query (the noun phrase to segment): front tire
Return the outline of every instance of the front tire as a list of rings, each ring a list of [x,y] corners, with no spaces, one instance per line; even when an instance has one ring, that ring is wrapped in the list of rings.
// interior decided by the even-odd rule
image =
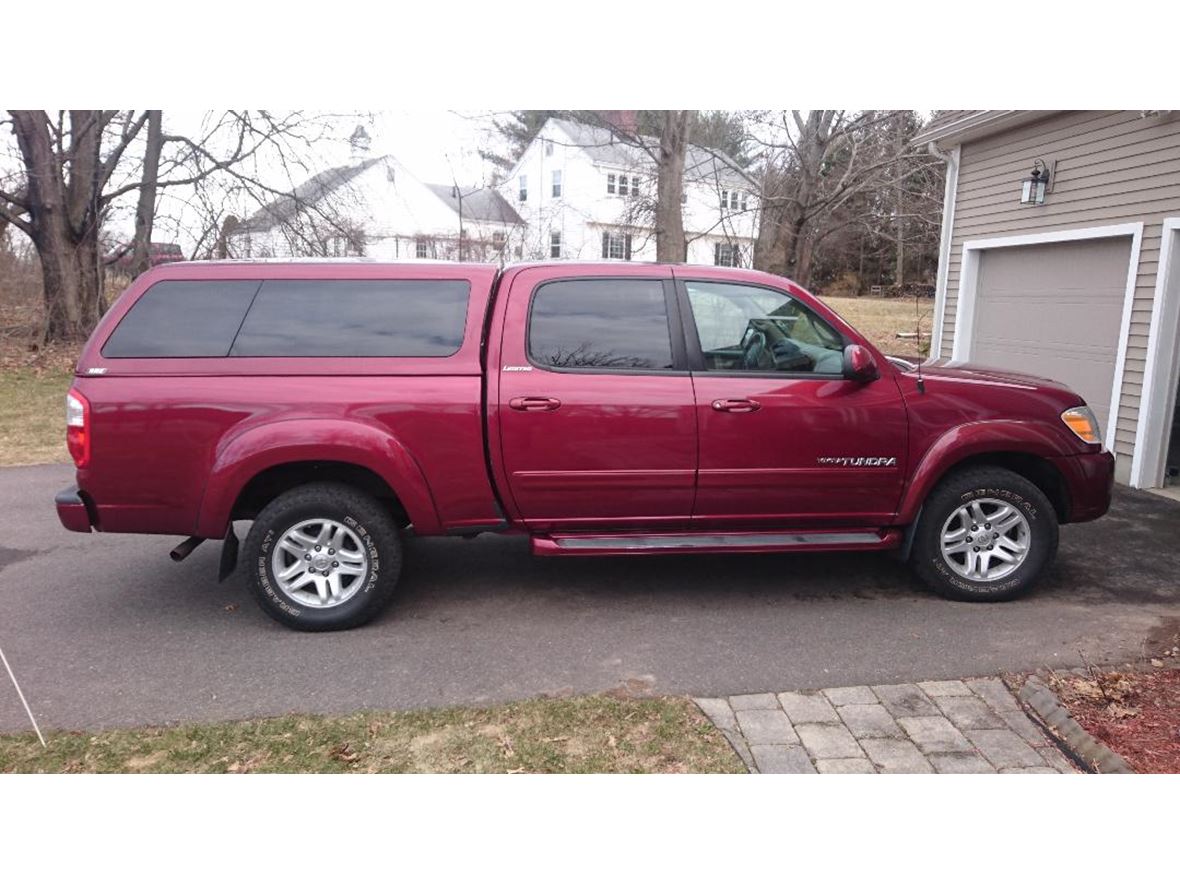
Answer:
[[[248,581],[252,593],[263,611],[281,624],[300,631],[332,631],[360,626],[376,617],[392,599],[403,558],[398,530],[389,512],[370,496],[350,486],[337,483],[312,483],[292,489],[271,501],[255,519],[244,545],[244,559],[249,565]]]
[[[914,539],[913,562],[916,573],[939,595],[958,601],[995,602],[1011,600],[1028,592],[1056,554],[1058,539],[1058,520],[1053,506],[1039,488],[1019,474],[998,467],[978,467],[951,474],[938,485],[925,502]]]

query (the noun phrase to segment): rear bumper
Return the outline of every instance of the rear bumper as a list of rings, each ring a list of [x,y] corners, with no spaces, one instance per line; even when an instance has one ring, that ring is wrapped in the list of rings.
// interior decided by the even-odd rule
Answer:
[[[1107,512],[1111,502],[1114,483],[1114,455],[1103,449],[1099,452],[1054,459],[1056,465],[1067,482],[1070,502],[1067,522],[1074,523],[1095,520]]]
[[[62,525],[70,531],[88,533],[92,530],[92,525],[90,515],[76,485],[72,485],[58,493],[55,498],[55,503],[59,519]]]

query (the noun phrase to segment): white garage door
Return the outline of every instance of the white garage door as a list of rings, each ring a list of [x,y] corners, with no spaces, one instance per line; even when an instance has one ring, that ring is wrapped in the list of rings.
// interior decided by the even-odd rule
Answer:
[[[1064,382],[1081,395],[1094,410],[1105,433],[1107,427],[1131,247],[1129,236],[982,250],[979,260],[975,316],[970,359],[974,363],[1030,373]]]

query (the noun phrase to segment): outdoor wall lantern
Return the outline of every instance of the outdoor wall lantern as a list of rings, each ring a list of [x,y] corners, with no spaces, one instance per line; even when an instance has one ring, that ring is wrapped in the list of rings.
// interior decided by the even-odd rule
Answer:
[[[1029,177],[1023,180],[1022,184],[1021,205],[1037,206],[1044,203],[1050,180],[1050,170],[1043,160],[1038,159],[1034,161],[1034,166],[1030,173]]]

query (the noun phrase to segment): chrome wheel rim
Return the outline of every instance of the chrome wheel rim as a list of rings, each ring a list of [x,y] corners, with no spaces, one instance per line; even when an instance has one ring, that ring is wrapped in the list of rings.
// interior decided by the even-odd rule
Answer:
[[[365,547],[355,532],[336,520],[312,519],[300,522],[287,530],[275,545],[271,559],[272,574],[280,591],[291,600],[306,607],[323,609],[337,606],[349,601],[364,585],[370,569],[369,557]]]
[[[1018,569],[1028,556],[1031,538],[1031,530],[1027,519],[1016,506],[1001,500],[990,498],[979,498],[954,510],[943,525],[941,535],[942,557],[947,566],[959,576],[975,582],[991,582],[1003,579]]]

